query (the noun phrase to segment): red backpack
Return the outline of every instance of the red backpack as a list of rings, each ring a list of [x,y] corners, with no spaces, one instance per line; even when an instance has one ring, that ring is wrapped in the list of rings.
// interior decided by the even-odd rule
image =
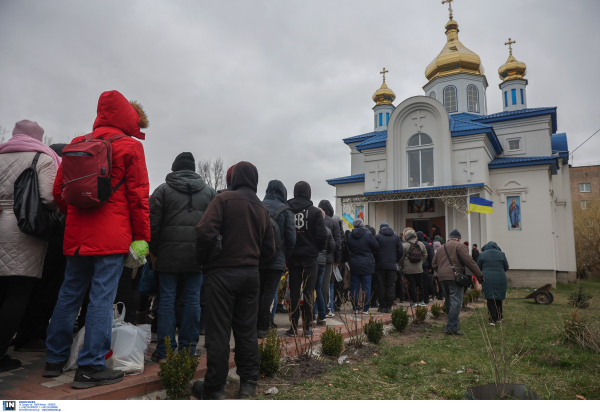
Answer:
[[[62,200],[68,204],[83,209],[89,209],[99,207],[108,200],[113,193],[125,182],[125,177],[112,189],[111,184],[112,150],[111,142],[127,135],[121,134],[105,139],[95,138],[90,134],[84,136],[84,139],[67,145],[62,152],[62,172],[63,182],[61,196]]]

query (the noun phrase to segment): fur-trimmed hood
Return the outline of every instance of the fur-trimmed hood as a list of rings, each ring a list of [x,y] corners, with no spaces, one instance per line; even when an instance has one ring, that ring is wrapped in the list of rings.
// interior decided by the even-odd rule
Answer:
[[[133,101],[129,102],[120,92],[114,90],[102,93],[98,101],[97,116],[93,126],[94,131],[100,127],[113,127],[118,129],[129,136],[133,136],[141,140],[145,140],[145,134],[141,132],[140,128],[146,128],[149,124],[147,116],[142,107],[138,102]]]

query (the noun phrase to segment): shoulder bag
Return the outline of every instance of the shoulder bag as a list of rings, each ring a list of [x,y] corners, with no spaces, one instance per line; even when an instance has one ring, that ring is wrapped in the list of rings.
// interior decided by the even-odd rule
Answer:
[[[444,244],[444,249],[452,270],[455,275],[455,282],[459,285],[463,287],[468,287],[471,285],[471,281],[470,276],[468,276],[463,273],[458,272],[455,268],[451,259],[448,252],[447,251],[446,244]]]

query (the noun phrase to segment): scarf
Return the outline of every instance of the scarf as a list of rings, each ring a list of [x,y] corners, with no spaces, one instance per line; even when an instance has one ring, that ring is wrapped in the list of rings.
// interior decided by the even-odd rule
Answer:
[[[9,140],[6,143],[0,144],[0,154],[19,152],[40,152],[48,155],[53,159],[56,169],[58,169],[61,162],[61,158],[51,148],[34,138],[24,134],[16,134]]]

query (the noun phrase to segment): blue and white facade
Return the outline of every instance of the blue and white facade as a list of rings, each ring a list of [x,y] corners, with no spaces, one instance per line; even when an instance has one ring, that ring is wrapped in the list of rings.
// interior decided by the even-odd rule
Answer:
[[[386,221],[397,233],[409,226],[431,235],[431,225],[438,225],[445,239],[452,229],[459,229],[463,240],[482,248],[488,241],[495,241],[506,254],[510,265],[508,285],[536,287],[574,279],[576,269],[568,158],[568,145],[566,133],[558,133],[557,107],[527,108],[525,90],[526,80],[515,80],[504,83],[510,95],[512,89],[518,90],[514,107],[495,114],[487,114],[485,77],[462,73],[437,79],[427,85],[424,96],[409,97],[394,108],[386,125],[376,124],[374,132],[346,138],[342,141],[350,148],[350,168],[348,176],[326,180],[329,184],[336,187],[336,209],[338,214],[346,213],[355,218],[356,207],[364,206],[366,223],[378,229],[381,222]],[[469,196],[478,196],[494,202],[494,214],[467,214]],[[444,90],[448,87],[456,87],[457,107],[451,113],[444,105]],[[467,91],[469,85],[476,86],[479,111],[469,110]],[[518,208],[519,222],[511,222],[509,215],[514,208]]]

